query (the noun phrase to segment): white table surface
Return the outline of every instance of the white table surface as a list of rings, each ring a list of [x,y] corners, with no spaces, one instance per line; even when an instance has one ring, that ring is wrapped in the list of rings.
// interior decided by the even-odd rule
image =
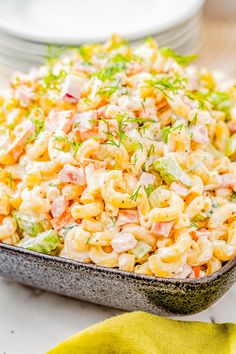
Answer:
[[[63,340],[84,328],[122,312],[121,311],[63,297],[25,286],[16,283],[0,277],[0,354],[45,354],[47,350]],[[209,309],[199,314],[180,318],[186,320],[197,320],[211,322],[236,322],[236,283],[228,293]]]

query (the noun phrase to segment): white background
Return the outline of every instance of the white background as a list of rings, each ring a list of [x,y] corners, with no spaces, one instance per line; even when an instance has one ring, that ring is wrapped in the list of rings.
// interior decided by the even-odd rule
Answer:
[[[27,287],[7,280],[0,277],[0,354],[45,354],[47,350],[59,343],[64,339],[87,327],[92,324],[110,317],[116,314],[122,313],[121,311],[100,306],[70,299]],[[195,320],[213,322],[236,322],[236,284],[225,296],[209,309],[199,314],[193,316],[178,318],[186,320]]]

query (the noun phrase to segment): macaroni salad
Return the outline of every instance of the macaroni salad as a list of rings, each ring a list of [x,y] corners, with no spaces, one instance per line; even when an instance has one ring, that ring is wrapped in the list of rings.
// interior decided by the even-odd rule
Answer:
[[[160,48],[153,39],[148,39],[142,44],[133,47],[115,34],[107,43],[87,45],[62,53],[59,58],[51,55],[46,65],[25,74],[19,72],[13,76],[9,88],[0,93],[0,242],[16,245],[27,249],[136,273],[161,277],[196,278],[212,274],[236,255],[236,82],[222,82],[220,75],[189,65],[195,56],[181,56],[169,48]]]

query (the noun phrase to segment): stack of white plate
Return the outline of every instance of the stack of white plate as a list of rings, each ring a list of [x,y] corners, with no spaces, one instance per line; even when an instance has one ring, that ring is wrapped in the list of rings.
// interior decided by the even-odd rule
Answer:
[[[118,33],[132,41],[138,41],[150,36],[156,37],[160,45],[170,47],[182,53],[195,52],[200,32],[201,20],[201,11],[205,0],[23,0],[0,0],[0,62],[12,69],[25,69],[42,63],[47,56],[49,43],[60,46],[79,45],[88,42],[104,41],[113,33]]]

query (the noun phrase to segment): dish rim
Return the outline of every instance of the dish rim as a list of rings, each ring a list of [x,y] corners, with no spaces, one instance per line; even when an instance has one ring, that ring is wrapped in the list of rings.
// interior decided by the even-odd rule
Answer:
[[[21,252],[24,255],[30,255],[34,257],[39,257],[46,261],[46,260],[50,260],[62,264],[66,264],[71,265],[74,267],[78,266],[89,269],[97,271],[101,273],[109,273],[127,277],[133,280],[141,280],[147,283],[152,283],[155,281],[163,283],[169,283],[176,284],[180,283],[190,285],[196,285],[207,284],[212,282],[226,273],[230,271],[234,268],[236,268],[236,256],[232,259],[223,265],[221,269],[207,276],[199,278],[175,278],[159,277],[139,274],[131,272],[122,271],[118,269],[101,266],[91,263],[87,263],[72,259],[59,256],[50,255],[42,253],[29,250],[16,246],[3,243],[0,243],[0,249],[13,251],[15,253]]]

